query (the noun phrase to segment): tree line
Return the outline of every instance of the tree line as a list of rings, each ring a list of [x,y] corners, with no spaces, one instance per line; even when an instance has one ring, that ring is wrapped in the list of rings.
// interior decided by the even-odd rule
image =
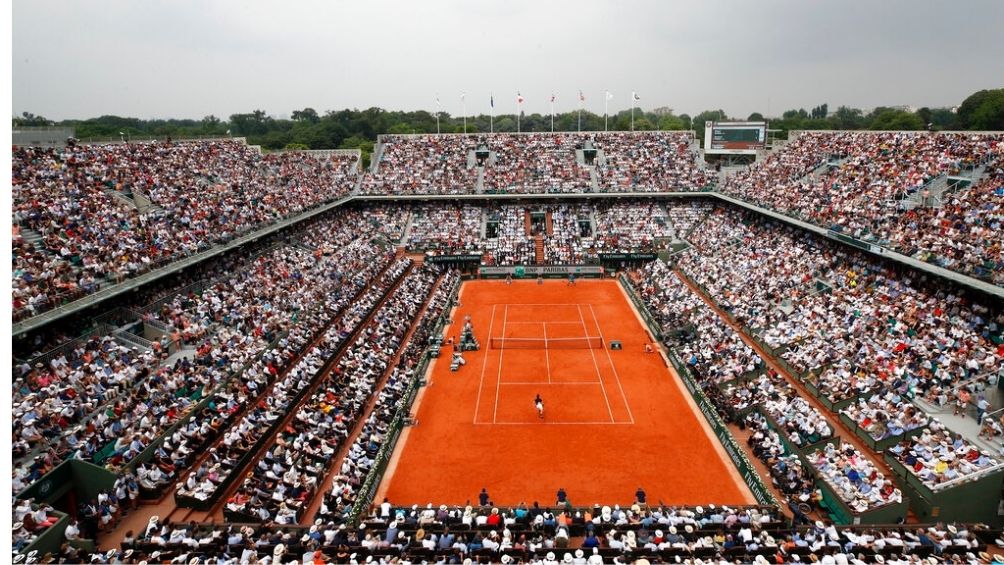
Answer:
[[[142,119],[113,116],[55,122],[28,112],[12,118],[13,127],[36,126],[74,127],[76,137],[83,140],[128,137],[161,137],[184,138],[206,136],[242,136],[267,150],[292,149],[361,149],[367,162],[378,134],[436,133],[438,114],[425,111],[390,111],[374,107],[364,110],[344,109],[321,114],[311,107],[293,111],[288,119],[277,119],[260,110],[230,115],[226,120],[210,115],[200,119]],[[792,109],[769,121],[773,136],[784,139],[791,130],[1004,130],[1004,92],[1004,88],[979,91],[969,96],[956,108],[920,108],[913,111],[900,107],[879,107],[866,113],[860,109],[841,106],[831,111],[826,102],[810,109]],[[763,120],[764,116],[757,112],[744,116],[732,116],[721,110],[706,110],[696,115],[676,114],[670,108],[634,109],[634,130],[693,130],[703,140],[705,122],[717,120]],[[605,116],[583,110],[555,114],[553,121],[554,131],[603,131]],[[466,117],[466,132],[516,132],[517,118],[516,114],[480,115]],[[551,132],[551,115],[533,113],[519,115],[519,129],[526,132]],[[460,133],[464,131],[464,118],[439,111],[439,132]],[[607,129],[621,131],[632,129],[631,110],[623,110],[606,117]]]

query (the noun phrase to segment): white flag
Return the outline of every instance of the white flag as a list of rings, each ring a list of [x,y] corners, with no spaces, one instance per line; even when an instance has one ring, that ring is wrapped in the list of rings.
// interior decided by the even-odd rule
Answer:
[[[524,96],[523,98],[519,92],[517,94],[516,100],[518,104],[522,104],[525,101]]]
[[[437,93],[436,100],[437,107],[441,108],[441,103],[438,95]]]
[[[640,98],[636,92],[632,92],[632,99],[635,101],[639,101],[640,99]]]
[[[608,91],[606,91],[606,100],[611,100],[615,97]]]

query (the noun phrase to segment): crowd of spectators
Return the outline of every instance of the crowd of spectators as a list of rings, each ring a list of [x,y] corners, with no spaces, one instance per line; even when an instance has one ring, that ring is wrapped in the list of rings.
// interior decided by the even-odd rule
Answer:
[[[586,138],[581,134],[566,133],[550,134],[531,133],[527,134],[496,134],[486,137],[489,148],[494,154],[494,161],[484,167],[484,191],[491,193],[556,193],[585,192],[589,190],[592,182],[589,169],[577,162],[576,150],[581,149]]]
[[[331,459],[346,436],[366,397],[365,391],[351,389],[342,378],[346,359],[355,354],[351,345],[345,345],[356,332],[362,332],[355,343],[367,334],[370,322],[360,327],[384,295],[404,273],[411,263],[408,258],[400,258],[393,263],[382,276],[366,288],[361,295],[347,304],[339,321],[328,328],[320,341],[305,354],[294,371],[303,374],[300,398],[305,394],[311,394],[298,408],[291,403],[283,407],[282,415],[296,411],[292,420],[259,455],[252,453],[247,454],[256,459],[250,472],[225,504],[228,512],[246,519],[294,523],[316,489]],[[328,360],[344,347],[337,367],[327,369]]]
[[[809,403],[806,399],[794,394],[794,390],[789,389],[789,395],[779,395],[764,402],[761,408],[765,414],[769,415],[787,436],[790,442],[798,448],[804,448],[833,437],[834,431],[831,425],[823,414]]]
[[[474,192],[478,177],[478,167],[468,164],[474,162],[473,153],[482,137],[471,135],[413,135],[407,136],[385,135],[381,137],[382,148],[375,172],[364,176],[360,190],[362,194],[466,194]]]
[[[723,383],[754,372],[764,367],[763,361],[751,347],[709,307],[685,285],[667,263],[653,260],[642,269],[638,288],[650,311],[669,336],[678,336],[673,346],[679,353],[682,360],[690,369],[701,383],[714,384]]]
[[[548,264],[581,264],[586,262],[588,256],[595,256],[595,251],[590,217],[592,210],[592,206],[585,204],[562,204],[547,208],[546,214],[550,214],[552,230],[544,236],[544,261]]]
[[[953,269],[1001,282],[1001,246],[986,242],[985,237],[999,222],[1000,158],[1004,136],[997,134],[894,132],[803,132],[780,150],[723,182],[720,190],[753,203],[841,231],[858,238],[890,245],[909,254],[928,259]],[[947,197],[947,206],[905,211],[899,202],[916,193],[920,202],[926,203],[929,183],[936,178],[978,168],[992,161],[987,180],[975,191]]]
[[[426,204],[416,206],[411,209],[411,225],[406,245],[411,249],[443,254],[480,254],[482,249],[482,225],[483,208],[474,205],[460,204],[451,205]]]
[[[375,395],[375,401],[369,416],[358,433],[328,491],[324,495],[314,521],[344,523],[358,498],[360,490],[370,475],[376,471],[374,467],[378,454],[390,437],[396,433],[391,427],[400,410],[408,410],[408,405],[404,404],[404,396],[419,375],[415,371],[432,331],[449,306],[449,300],[460,279],[458,272],[450,271],[443,275],[439,284],[428,298],[427,307],[415,324],[415,330],[387,377],[386,381]],[[406,303],[401,308],[421,306],[422,289],[433,282],[437,272],[427,268],[415,282],[415,288],[405,289],[400,299]],[[383,362],[391,361],[391,357],[386,357]]]
[[[13,507],[12,524],[13,550],[16,554],[28,546],[60,519],[52,507],[44,503],[40,504],[30,499],[24,499],[15,502]]]
[[[603,158],[595,168],[599,190],[603,192],[659,192],[704,190],[716,182],[715,173],[699,164],[697,153],[691,148],[694,138],[690,132],[608,132],[594,135],[594,147],[603,152]]]
[[[87,421],[106,402],[123,395],[137,383],[144,381],[161,361],[149,350],[141,353],[137,347],[124,345],[111,336],[92,335],[72,350],[52,357],[47,364],[39,360],[32,365],[25,363],[14,367],[13,414],[13,452],[15,461],[22,461],[33,455],[39,460],[50,459],[43,468],[52,467],[61,452],[77,448],[83,435],[106,424],[107,419],[98,414],[94,421]],[[40,476],[42,468],[35,466],[26,478],[30,483]],[[57,445],[55,450],[43,449],[51,445]]]
[[[930,419],[924,412],[891,389],[882,393],[881,391],[868,397],[860,397],[853,403],[840,410],[841,414],[846,415],[871,437],[877,441],[900,436],[911,431],[927,425]]]
[[[985,165],[984,177],[970,187],[963,187],[944,193],[940,198],[940,205],[917,207],[904,212],[881,226],[880,239],[888,240],[890,246],[902,253],[989,281],[999,286],[1004,286],[1004,246],[998,236],[1004,228],[1004,142],[999,142],[994,152],[997,156]]]
[[[401,241],[410,217],[409,207],[404,206],[379,203],[370,203],[363,206],[353,207],[350,212],[356,223],[357,235],[369,231],[386,239],[389,244],[396,245]],[[303,240],[309,241],[308,237]]]
[[[661,262],[652,262],[641,271],[640,293],[668,336],[678,335],[676,328],[689,321],[693,326],[693,339],[670,338],[668,345],[681,353],[681,357],[725,420],[737,422],[739,413],[751,407],[770,418],[796,449],[804,449],[833,437],[834,429],[826,417],[785,381],[771,371],[747,379],[741,378],[757,369],[756,365],[733,364],[733,369],[724,371],[712,364],[736,358],[736,349],[728,343],[739,344],[738,349],[748,348],[733,329],[709,308],[700,304],[700,300],[669,266]],[[863,512],[888,503],[902,501],[902,496],[893,483],[878,472],[874,464],[851,446],[838,444],[825,444],[808,456],[814,472],[831,485],[836,493],[856,512]],[[776,464],[772,458],[782,453],[779,438],[766,431],[766,420],[753,414],[742,419],[745,425],[756,426],[754,453],[771,467]],[[705,321],[693,316],[703,308],[711,313]]]
[[[645,202],[636,204],[620,204],[605,206],[597,206],[595,213],[596,223],[596,246],[599,253],[610,252],[651,252],[666,248],[677,236],[677,232],[669,218],[662,203]]]
[[[711,210],[707,203],[673,202],[665,204],[645,203],[619,203],[614,205],[572,204],[557,204],[536,208],[520,205],[504,205],[493,207],[469,205],[420,204],[410,207],[410,226],[406,242],[409,249],[437,254],[480,254],[486,250],[490,262],[503,265],[535,263],[534,240],[538,234],[542,236],[544,245],[543,261],[547,264],[579,264],[595,261],[601,253],[654,252],[665,249]],[[550,230],[546,229],[546,222],[532,225],[528,230],[526,220],[530,213],[540,211],[550,219]],[[482,236],[483,223],[497,224],[496,232]]]
[[[938,422],[932,422],[930,426],[919,434],[904,440],[889,449],[889,452],[933,491],[943,490],[971,478],[986,470],[1001,468],[1004,464],[988,452],[967,441],[959,434],[951,432]]]
[[[536,257],[533,241],[528,233],[526,221],[526,210],[522,205],[501,205],[486,212],[488,221],[497,226],[495,234],[489,234],[483,242],[486,263],[494,265],[530,265],[535,264]]]
[[[855,512],[862,513],[890,504],[897,504],[903,501],[902,493],[891,479],[886,477],[871,461],[849,443],[828,443],[807,456],[811,466],[817,474],[819,478],[829,484],[835,494],[839,497]]]
[[[791,529],[774,508],[754,507],[611,508],[553,509],[522,505],[512,509],[459,507],[389,508],[386,516],[381,511],[355,527],[319,520],[309,526],[166,523],[155,517],[144,531],[116,549],[94,555],[93,563],[179,562],[298,563],[336,562],[353,564],[414,562],[479,563],[485,562],[588,565],[635,562],[728,563],[824,563],[828,565],[878,563],[914,564],[992,562],[986,540],[992,532],[983,526],[938,523],[930,526],[840,526],[819,520]],[[62,557],[78,562],[87,561],[87,554],[64,545]]]
[[[683,239],[689,236],[694,227],[703,221],[714,208],[713,202],[702,199],[701,200],[673,201],[665,202],[664,205],[668,215],[669,221],[673,227],[677,237]]]
[[[227,515],[246,520],[292,524],[300,520],[332,464],[335,455],[362,414],[377,385],[397,351],[415,315],[424,302],[438,274],[438,269],[430,266],[409,272],[352,341],[347,343],[337,362],[323,378],[311,396],[299,408],[288,425],[282,430],[226,504]],[[373,299],[357,302],[360,318],[375,307],[379,299],[388,289],[394,275],[380,291],[372,293]],[[327,335],[326,347],[329,355],[352,335],[340,332]],[[353,446],[342,463],[341,474],[351,464],[364,465],[368,460],[354,459]],[[411,260],[401,258],[396,266],[407,267]],[[340,485],[339,476],[332,480]]]
[[[348,194],[354,186],[358,156],[341,154],[320,158],[308,153],[286,152],[264,156],[245,144],[236,141],[166,142],[89,145],[71,144],[62,149],[26,147],[13,148],[12,222],[41,234],[39,245],[27,244],[19,228],[14,236],[13,305],[16,318],[30,316],[99,289],[102,282],[118,282],[169,262]]]
[[[697,248],[682,255],[678,265],[741,323],[752,329],[759,339],[817,387],[823,395],[836,402],[887,389],[909,398],[939,387],[950,387],[966,380],[998,374],[1004,349],[1001,342],[1004,314],[943,287],[929,286],[865,256],[812,236],[736,211],[716,210],[690,240]]]
[[[183,293],[163,302],[146,316],[174,327],[189,353],[166,365],[160,356],[136,352],[107,337],[95,337],[69,354],[51,358],[49,372],[25,363],[15,368],[15,396],[19,422],[31,430],[45,429],[47,435],[23,434],[14,451],[24,459],[14,467],[15,489],[23,488],[66,458],[80,458],[118,470],[132,461],[170,426],[189,415],[196,404],[217,389],[217,393],[195,419],[178,428],[158,448],[153,459],[136,468],[147,488],[156,491],[171,482],[199,448],[212,439],[235,408],[237,401],[263,389],[262,379],[270,378],[299,352],[315,331],[329,321],[386,262],[384,251],[355,234],[352,217],[322,221],[324,234],[314,252],[287,246],[270,247],[263,253],[229,266],[241,265],[235,271],[221,271],[218,278],[199,293]],[[230,377],[248,369],[247,381],[228,383]]]
[[[479,168],[484,168],[483,190],[488,193],[554,193],[587,192],[592,189],[593,180],[584,156],[580,159],[577,151],[594,149],[598,152],[595,167],[599,189],[604,192],[653,192],[702,190],[714,184],[716,175],[699,163],[698,154],[692,148],[694,140],[690,132],[602,132],[576,133],[555,133],[444,135],[384,135],[376,173],[363,176],[362,194],[459,194],[473,192],[478,181]],[[475,157],[478,150],[490,153],[490,157]]]

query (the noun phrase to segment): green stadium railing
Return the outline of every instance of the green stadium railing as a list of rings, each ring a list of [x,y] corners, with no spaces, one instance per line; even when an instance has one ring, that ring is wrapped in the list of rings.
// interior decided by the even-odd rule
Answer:
[[[997,527],[1004,523],[1004,518],[998,514],[1002,487],[1004,480],[1004,467],[999,466],[934,487],[927,484],[916,474],[890,453],[885,453],[885,460],[892,469],[897,483],[910,498],[910,507],[920,520],[981,522]]]

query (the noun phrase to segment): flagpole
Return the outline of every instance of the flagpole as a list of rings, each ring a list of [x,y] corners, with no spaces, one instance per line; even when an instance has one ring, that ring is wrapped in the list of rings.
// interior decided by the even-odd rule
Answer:
[[[517,133],[521,133],[520,118],[520,112],[519,93],[518,93],[516,102],[517,104],[517,113],[516,111],[517,119]]]
[[[631,108],[631,130],[633,133],[634,129],[634,104],[633,95],[632,93]]]
[[[462,100],[463,122],[463,129],[465,135],[467,132],[467,127],[466,104],[465,95],[462,95]]]
[[[490,125],[490,133],[494,132],[493,126],[494,110],[493,97],[493,93],[491,94]]]
[[[608,131],[608,110],[609,96],[609,92],[607,91],[604,97],[605,101],[604,118],[604,132]]]
[[[551,109],[551,131],[553,134],[554,130],[554,105],[553,96],[552,94]]]

